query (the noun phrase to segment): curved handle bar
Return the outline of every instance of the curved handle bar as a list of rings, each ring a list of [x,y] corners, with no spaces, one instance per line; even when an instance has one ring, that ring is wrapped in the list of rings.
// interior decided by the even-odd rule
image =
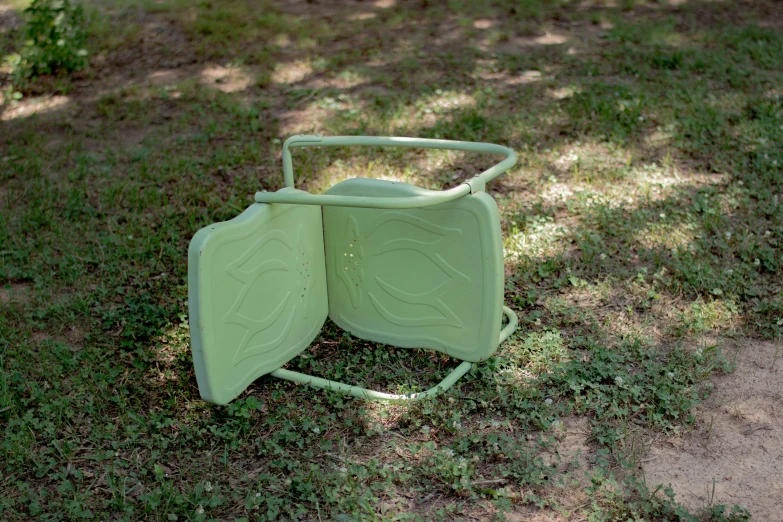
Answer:
[[[504,160],[479,174],[457,187],[433,195],[409,197],[364,197],[325,195],[314,195],[297,191],[259,192],[255,193],[255,201],[262,203],[280,203],[371,208],[384,208],[395,209],[424,207],[447,202],[471,193],[483,191],[487,182],[493,179],[513,166],[516,162],[516,154],[510,148],[489,143],[417,138],[350,136],[324,137],[320,135],[296,135],[287,139],[283,146],[283,168],[286,188],[294,188],[293,168],[290,148],[310,146],[390,146],[456,150],[500,154],[505,156]]]

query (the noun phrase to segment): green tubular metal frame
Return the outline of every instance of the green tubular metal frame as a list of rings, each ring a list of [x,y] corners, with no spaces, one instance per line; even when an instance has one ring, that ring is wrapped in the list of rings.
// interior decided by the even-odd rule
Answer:
[[[289,138],[284,144],[282,154],[285,186],[291,188],[295,187],[290,147],[320,146],[384,146],[438,149],[499,154],[506,156],[504,160],[457,187],[448,190],[425,196],[401,198],[343,196],[279,192],[274,193],[258,192],[255,196],[255,201],[261,203],[277,203],[387,209],[406,209],[426,207],[448,202],[472,193],[484,191],[486,183],[490,181],[516,164],[516,154],[509,148],[489,143],[395,137],[325,137],[318,135],[300,135]]]
[[[318,388],[342,392],[355,397],[373,400],[390,401],[410,401],[423,399],[437,395],[448,389],[473,368],[475,363],[464,361],[451,372],[436,386],[422,392],[409,394],[390,394],[367,389],[357,386],[349,385],[283,369],[274,370],[271,375],[281,379],[310,385]],[[516,329],[518,325],[518,319],[515,313],[509,308],[504,306],[503,311],[509,321],[501,332],[499,344],[505,341]]]
[[[516,154],[510,149],[496,144],[442,140],[393,137],[325,137],[318,135],[298,135],[290,138],[284,143],[282,153],[285,188],[277,192],[257,192],[254,199],[258,203],[281,205],[268,208],[298,208],[292,205],[310,205],[324,207],[335,207],[396,210],[401,211],[436,206],[485,191],[486,183],[512,167],[516,161]],[[396,195],[380,196],[328,194],[314,195],[295,189],[291,152],[292,148],[308,146],[384,146],[439,149],[497,154],[504,156],[503,160],[457,187],[440,192],[430,191],[410,192],[415,195]],[[303,374],[279,368],[268,373],[275,377],[324,389],[336,390],[356,397],[374,400],[395,401],[419,400],[436,395],[448,389],[473,367],[474,362],[464,361],[451,372],[436,386],[424,392],[400,395],[379,392]],[[502,311],[507,321],[505,326],[500,330],[497,345],[505,341],[517,328],[518,318],[510,308],[502,305]],[[198,308],[196,314],[203,314],[198,296],[199,288],[193,275],[191,305]],[[194,248],[192,243],[189,258],[195,266],[205,247]],[[200,388],[202,378],[206,382],[206,362],[198,362],[197,367]],[[200,338],[194,345],[194,355],[204,349]],[[499,252],[498,264],[502,265],[502,251]],[[198,328],[202,328],[203,321],[199,315]],[[211,402],[228,402],[225,398]],[[191,324],[195,313],[191,308]],[[476,199],[488,198],[484,194]],[[499,235],[492,240],[499,242]],[[502,300],[502,288],[498,292]]]
[[[397,137],[340,136],[336,137],[324,137],[320,135],[297,135],[285,140],[282,153],[285,187],[295,189],[291,148],[313,146],[384,146],[438,149],[498,154],[506,156],[504,160],[457,187],[431,195],[412,197],[372,197],[325,195],[316,195],[300,192],[283,191],[271,193],[265,191],[256,193],[255,201],[259,203],[276,203],[385,209],[406,209],[428,207],[448,202],[485,189],[487,183],[516,164],[516,154],[509,148],[489,143]],[[282,369],[275,370],[271,375],[286,380],[307,384],[319,388],[340,391],[355,397],[377,400],[392,401],[419,400],[436,395],[448,389],[474,367],[472,362],[463,362],[443,379],[438,385],[423,392],[405,395],[398,395],[379,392]],[[503,310],[508,322],[501,332],[498,344],[504,342],[518,327],[518,317],[509,307],[503,305]]]

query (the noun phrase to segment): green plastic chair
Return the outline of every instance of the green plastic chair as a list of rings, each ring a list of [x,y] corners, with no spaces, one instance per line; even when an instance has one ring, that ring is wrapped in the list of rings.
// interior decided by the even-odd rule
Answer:
[[[257,192],[254,204],[235,219],[201,228],[192,239],[188,256],[189,310],[193,358],[200,394],[204,400],[221,405],[230,402],[263,374],[374,400],[418,400],[447,390],[477,363],[490,357],[517,328],[517,316],[503,304],[504,272],[499,213],[494,199],[484,192],[486,183],[514,165],[517,157],[511,149],[488,143],[390,137],[323,137],[317,134],[290,137],[283,145],[283,167],[286,187],[274,193]],[[494,153],[506,159],[457,187],[435,192],[400,182],[358,178],[338,183],[321,196],[294,189],[291,147],[352,145],[412,147]],[[356,337],[379,343],[437,350],[464,361],[435,387],[420,393],[401,395],[383,393],[286,370],[281,367],[308,347],[319,333],[327,317]],[[501,330],[503,315],[508,319]]]

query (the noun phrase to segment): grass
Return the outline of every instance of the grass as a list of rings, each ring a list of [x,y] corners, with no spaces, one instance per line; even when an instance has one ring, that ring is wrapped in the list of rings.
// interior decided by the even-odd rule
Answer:
[[[0,449],[0,511],[4,520],[148,519],[155,520],[390,520],[492,518],[530,507],[594,520],[747,520],[744,509],[712,505],[693,513],[678,505],[671,492],[640,482],[636,469],[646,435],[694,429],[692,407],[708,393],[712,373],[731,370],[719,346],[732,337],[779,339],[783,328],[782,268],[783,104],[780,88],[783,39],[773,3],[596,4],[584,8],[564,2],[429,2],[337,7],[213,0],[209,2],[89,3],[92,65],[84,74],[45,85],[67,100],[53,109],[23,110],[38,99],[34,88],[21,102],[0,107],[0,415],[4,423]],[[232,218],[250,203],[255,190],[281,188],[280,140],[295,132],[386,134],[488,141],[509,145],[519,152],[520,165],[488,188],[499,202],[506,241],[506,298],[522,319],[519,332],[440,399],[408,406],[369,403],[263,377],[230,406],[214,407],[199,400],[189,350],[185,251],[194,232],[209,223]],[[441,379],[456,362],[428,352],[393,349],[357,340],[329,325],[308,353],[293,360],[289,368],[392,391],[426,388]],[[434,188],[453,185],[485,167],[483,159],[457,153],[345,149],[305,150],[295,157],[302,186],[317,192],[348,176],[385,176]],[[570,418],[589,419],[587,469],[555,457]],[[14,43],[12,31],[0,33],[5,51]]]

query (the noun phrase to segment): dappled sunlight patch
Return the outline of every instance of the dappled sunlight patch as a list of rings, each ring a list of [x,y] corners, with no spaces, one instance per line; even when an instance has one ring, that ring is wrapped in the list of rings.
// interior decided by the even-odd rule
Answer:
[[[663,247],[670,250],[675,249],[687,249],[688,245],[698,237],[699,230],[696,224],[692,221],[681,221],[680,217],[667,216],[664,212],[660,212],[657,220],[649,222],[644,226],[634,231],[632,239],[640,245],[650,249]]]
[[[411,410],[411,403],[391,403],[383,401],[368,401],[363,409],[364,415],[364,421],[366,429],[371,430],[379,434],[389,430],[398,429],[400,422]]]
[[[172,85],[182,80],[182,69],[167,69],[165,70],[160,70],[154,71],[148,74],[147,78],[150,84],[154,86],[163,86]]]
[[[577,142],[564,146],[556,152],[557,156],[552,161],[553,166],[562,174],[566,174],[575,181],[590,184],[599,184],[609,181],[617,181],[627,176],[633,156],[631,151],[623,147],[608,143],[596,142]]]
[[[678,314],[675,329],[677,333],[699,336],[709,333],[726,332],[735,329],[739,324],[739,308],[733,299],[723,298],[712,298],[704,299],[700,296]]]
[[[301,82],[314,72],[310,60],[297,60],[292,62],[278,64],[272,74],[272,81],[277,84],[291,84]]]
[[[676,136],[672,125],[662,128],[658,128],[646,135],[644,139],[645,145],[652,148],[664,147],[671,144]]]
[[[570,85],[568,86],[548,90],[547,93],[550,97],[556,100],[560,100],[572,97],[578,90],[577,86]]]
[[[321,166],[318,172],[314,172],[312,177],[307,178],[307,188],[313,192],[320,193],[337,184],[348,179],[357,178],[369,178],[421,185],[418,169],[411,165],[400,166],[396,162],[390,163],[386,158],[380,157],[378,159],[367,162],[362,159],[338,159],[325,166]]]
[[[581,308],[593,308],[598,307],[604,304],[617,294],[617,289],[614,282],[608,279],[591,282],[576,276],[570,276],[568,280],[571,286],[561,291],[559,298],[567,301]]]
[[[242,91],[251,86],[254,82],[253,76],[246,70],[240,67],[225,67],[218,65],[208,65],[200,72],[200,80],[203,85],[212,87],[227,93]]]
[[[490,19],[475,19],[472,24],[474,28],[484,30],[494,27],[498,23],[494,20]]]
[[[428,118],[429,115],[448,115],[448,113],[462,108],[473,107],[477,104],[474,96],[461,91],[436,89],[434,93],[423,97],[416,102],[415,106],[418,118]]]
[[[358,119],[364,105],[353,96],[341,92],[336,96],[320,96],[304,104],[299,103],[299,108],[283,112],[280,117],[281,121],[281,134],[284,135],[323,132],[334,134],[341,134],[340,128],[342,124],[351,122]]]
[[[9,106],[5,111],[0,114],[0,120],[7,121],[29,117],[36,114],[43,114],[63,108],[71,101],[71,97],[60,95],[48,96],[25,98]]]
[[[150,348],[155,357],[156,363],[154,367],[150,367],[148,378],[153,382],[159,384],[181,380],[181,373],[176,366],[178,361],[189,360],[190,352],[190,335],[188,323],[182,315],[182,322],[165,330],[163,334],[156,338],[154,343]]]
[[[619,310],[608,310],[602,318],[604,322],[606,333],[610,335],[607,340],[607,346],[615,346],[624,339],[631,339],[639,341],[646,345],[651,345],[662,342],[664,335],[664,330],[663,325],[659,324],[650,314],[638,313],[631,309]]]
[[[510,86],[534,83],[542,80],[543,76],[542,72],[537,70],[526,70],[519,74],[504,79],[504,83]]]
[[[703,174],[690,171],[666,157],[661,163],[651,163],[634,166],[631,170],[628,177],[636,182],[637,190],[654,199],[673,194],[675,189],[687,187],[695,187],[726,182],[729,176],[723,174]]]
[[[556,222],[549,216],[536,216],[523,224],[511,222],[509,231],[504,241],[504,254],[507,259],[514,260],[525,258],[540,259],[561,252],[566,248],[565,239],[569,232],[569,227]]]
[[[290,48],[293,44],[291,37],[287,34],[282,33],[277,35],[273,39],[273,43],[278,47],[285,49]]]
[[[571,37],[566,34],[558,32],[546,32],[545,34],[532,37],[523,37],[519,36],[510,38],[500,43],[496,43],[492,39],[486,38],[482,40],[479,46],[482,50],[515,54],[529,52],[531,47],[547,46],[551,46],[564,44],[570,41]]]
[[[565,183],[554,182],[547,185],[540,194],[540,198],[547,203],[556,203],[563,202],[571,198],[574,194],[570,185]]]
[[[562,44],[570,40],[569,36],[562,34],[553,33],[547,32],[546,34],[535,38],[533,40],[536,44],[543,45],[557,45]]]
[[[280,115],[280,135],[285,136],[300,134],[310,134],[317,133],[321,129],[323,120],[326,120],[327,115],[326,111],[312,109],[287,110]]]
[[[331,87],[335,87],[341,89],[350,89],[362,85],[371,83],[371,78],[368,76],[351,69],[347,69],[336,74],[334,78],[328,80],[327,85]]]
[[[516,367],[507,369],[524,380],[531,374],[535,376],[551,372],[553,367],[570,359],[566,344],[558,330],[546,330],[540,332],[536,331],[528,333],[524,338],[514,340],[503,352],[504,356],[514,363]]]
[[[349,15],[347,19],[351,21],[357,21],[368,20],[377,17],[377,14],[372,12],[360,12]]]

